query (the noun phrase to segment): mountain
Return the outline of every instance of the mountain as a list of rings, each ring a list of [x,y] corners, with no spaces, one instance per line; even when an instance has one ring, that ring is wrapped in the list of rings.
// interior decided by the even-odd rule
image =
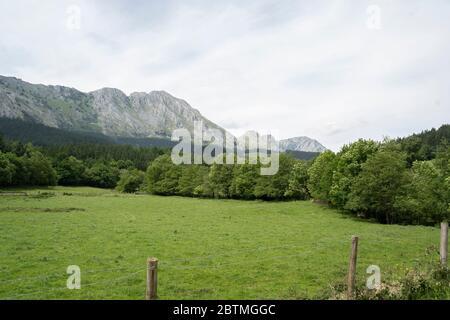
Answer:
[[[34,145],[47,147],[56,146],[79,145],[95,145],[100,148],[108,145],[114,148],[114,145],[128,145],[140,147],[146,147],[171,148],[177,143],[164,138],[152,137],[144,138],[122,137],[115,137],[107,136],[101,133],[82,131],[72,131],[50,127],[37,123],[24,121],[19,119],[0,118],[0,136],[12,141],[19,141],[23,143],[32,142]],[[300,160],[311,160],[320,154],[315,152],[294,151],[288,150],[285,152]]]
[[[0,76],[0,131],[6,137],[23,141],[31,141],[40,145],[64,143],[88,142],[129,144],[145,146],[152,145],[159,145],[169,146],[173,144],[161,140],[169,138],[173,130],[177,128],[185,128],[193,132],[194,121],[203,121],[204,129],[218,129],[225,133],[224,129],[202,116],[200,112],[189,105],[185,100],[179,99],[164,91],[138,92],[132,93],[128,96],[117,88],[104,88],[86,93],[73,88],[55,85],[32,84],[13,77]],[[296,152],[320,152],[327,150],[320,143],[307,137],[298,137],[280,141],[280,150]],[[152,141],[148,140],[151,136]]]
[[[13,77],[0,76],[0,117],[22,120],[41,124],[50,127],[73,131],[83,131],[100,133],[108,136],[141,138],[150,137],[170,137],[173,130],[177,128],[186,128],[192,132],[194,121],[202,121],[206,129],[214,128],[223,131],[225,130],[202,116],[199,111],[191,107],[186,101],[176,98],[164,91],[140,92],[133,93],[128,96],[118,89],[106,88],[86,93],[68,87],[36,84],[32,84]]]
[[[305,136],[297,137],[282,140],[279,141],[279,146],[281,151],[293,151],[314,152],[323,152],[327,150],[323,145],[316,140],[310,138]]]

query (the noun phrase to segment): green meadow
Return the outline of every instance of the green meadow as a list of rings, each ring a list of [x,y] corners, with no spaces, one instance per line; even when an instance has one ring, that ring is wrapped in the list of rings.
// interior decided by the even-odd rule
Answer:
[[[0,194],[0,299],[143,299],[145,292],[146,261],[149,256],[159,258],[158,279],[158,294],[160,299],[294,299],[317,298],[333,283],[344,281],[348,263],[351,235],[360,235],[357,276],[360,283],[367,278],[366,269],[369,265],[378,265],[383,273],[394,274],[431,258],[425,254],[428,248],[439,245],[439,228],[416,226],[384,225],[358,219],[309,201],[276,202],[221,200],[120,194],[114,191],[83,187],[75,188],[55,187],[53,188],[20,190],[28,194]],[[66,289],[68,265],[78,265],[81,270],[81,290]],[[438,255],[433,248],[432,259],[438,259]]]

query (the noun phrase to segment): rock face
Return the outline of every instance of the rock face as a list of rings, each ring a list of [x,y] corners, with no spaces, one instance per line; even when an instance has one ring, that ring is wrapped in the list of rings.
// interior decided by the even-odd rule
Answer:
[[[281,140],[277,142],[276,138],[270,135],[266,136],[260,136],[257,132],[253,131],[247,131],[245,134],[235,140],[247,149],[251,140],[254,144],[261,138],[266,148],[270,148],[271,150],[283,152],[290,151],[312,152],[316,153],[319,152],[319,153],[327,150],[324,146],[317,141],[306,136],[290,138],[289,139]]]
[[[191,107],[186,101],[177,98],[164,91],[138,92],[133,93],[128,96],[118,89],[106,88],[87,93],[82,92],[75,89],[61,86],[48,86],[37,84],[31,84],[16,78],[0,76],[0,117],[16,119],[39,123],[51,127],[68,130],[98,132],[108,136],[141,138],[148,137],[170,137],[173,130],[177,128],[185,128],[193,132],[194,121],[203,121],[204,129],[218,129],[224,132],[225,130],[202,116],[199,111]],[[326,148],[317,141],[306,137],[297,137],[279,141],[280,151],[288,151],[324,152]]]
[[[177,128],[185,128],[192,132],[194,121],[202,121],[206,129],[213,128],[223,131],[225,130],[202,116],[199,111],[193,108],[185,101],[174,97],[163,91],[153,91],[149,93],[132,93],[129,97],[121,91],[113,88],[105,88],[88,93],[84,93],[75,89],[59,86],[48,86],[31,84],[16,78],[0,76],[0,117],[15,118],[40,123],[47,126],[70,130],[90,131],[99,132],[111,136],[136,137],[170,137],[173,130]]]
[[[279,143],[280,151],[285,151],[289,150],[293,151],[316,152],[323,152],[327,150],[322,144],[315,140],[308,137],[303,136],[301,137],[296,137],[278,141]]]

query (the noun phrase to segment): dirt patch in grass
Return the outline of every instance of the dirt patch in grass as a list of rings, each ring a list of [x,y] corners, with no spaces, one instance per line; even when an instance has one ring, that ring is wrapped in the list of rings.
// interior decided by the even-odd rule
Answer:
[[[5,208],[0,208],[0,212],[34,212],[55,213],[62,213],[79,212],[83,212],[86,210],[83,208],[77,208],[73,207],[65,208],[46,208],[26,207],[7,207]]]
[[[0,196],[25,196],[29,195],[25,192],[15,192],[11,191],[11,192],[4,191],[0,191]]]
[[[52,192],[39,192],[36,194],[29,195],[30,198],[39,199],[44,199],[57,196],[56,195],[56,193]]]

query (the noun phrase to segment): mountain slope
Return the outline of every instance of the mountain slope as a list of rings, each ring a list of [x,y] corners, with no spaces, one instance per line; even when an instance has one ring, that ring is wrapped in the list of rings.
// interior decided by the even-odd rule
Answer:
[[[16,119],[39,123],[46,126],[68,130],[96,132],[111,136],[136,137],[169,137],[175,128],[186,128],[192,132],[194,120],[198,121],[202,120],[206,129],[213,128],[223,131],[225,130],[202,116],[199,111],[193,108],[185,101],[174,97],[163,91],[153,91],[149,93],[132,93],[129,97],[117,89],[105,88],[88,93],[81,92],[75,89],[61,86],[48,86],[37,84],[31,84],[16,78],[0,76],[0,117]]]
[[[32,84],[13,77],[0,76],[0,118],[16,119],[62,130],[76,132],[78,136],[81,132],[100,134],[94,138],[104,141],[107,137],[120,138],[123,142],[124,138],[142,138],[153,137],[166,138],[170,137],[173,130],[177,128],[185,128],[193,132],[194,121],[203,121],[205,129],[215,128],[224,132],[225,130],[202,116],[200,112],[189,105],[186,101],[177,98],[164,91],[140,92],[133,93],[128,96],[117,88],[105,88],[87,93],[69,87],[36,84]],[[279,141],[281,151],[321,152],[327,150],[320,143],[307,137],[299,137]],[[44,128],[33,126],[39,131],[41,136],[47,136],[50,131]],[[73,138],[65,133],[61,135],[71,140],[86,140],[86,136]],[[26,137],[21,137],[22,140],[35,140],[30,134]],[[30,133],[30,129],[25,132]]]
[[[173,147],[176,143],[164,138],[152,137],[148,138],[116,137],[107,136],[100,133],[90,132],[70,131],[46,126],[38,123],[28,122],[18,119],[0,118],[0,141],[2,136],[11,141],[19,141],[23,143],[31,142],[35,145],[48,147],[51,146],[59,146],[91,144],[100,146],[103,145],[127,145],[143,147],[150,147],[169,148]],[[287,153],[300,160],[311,160],[320,154],[313,152],[293,151],[287,150]]]
[[[34,145],[43,146],[81,144],[112,145],[117,144],[145,147],[152,147],[169,148],[173,147],[176,143],[164,138],[154,137],[141,138],[125,137],[115,137],[107,136],[101,133],[82,131],[72,131],[46,126],[38,123],[28,122],[18,119],[0,118],[0,136],[12,141],[19,141],[23,143],[32,142]]]

